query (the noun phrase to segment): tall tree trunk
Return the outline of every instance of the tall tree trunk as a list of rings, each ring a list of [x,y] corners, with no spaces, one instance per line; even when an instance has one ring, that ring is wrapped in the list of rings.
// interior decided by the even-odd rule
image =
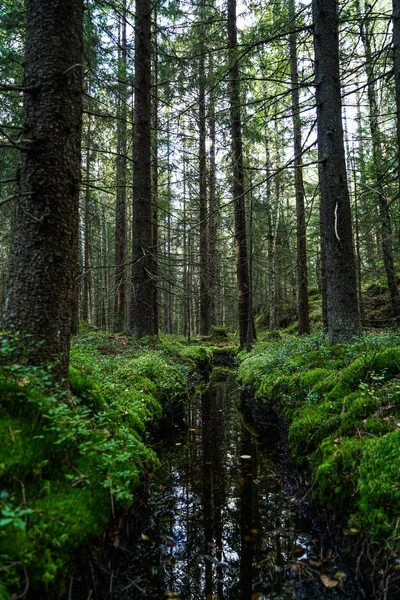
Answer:
[[[211,325],[217,325],[217,319],[217,249],[218,245],[217,238],[217,208],[216,185],[216,134],[215,111],[215,89],[210,90],[208,113],[209,133],[210,146],[209,149],[209,209],[208,232],[208,242],[209,260],[208,264],[209,272],[210,315],[210,321]],[[210,56],[210,75],[212,78],[213,67],[212,56]]]
[[[236,256],[238,299],[238,313],[240,340],[240,347],[244,348],[248,342],[247,338],[249,315],[250,298],[246,227],[244,174],[240,101],[240,85],[239,66],[237,52],[236,0],[228,0],[228,35],[230,54],[229,85],[230,106],[231,144],[233,175],[234,212],[235,220],[235,234]]]
[[[371,44],[368,15],[360,15],[359,16],[361,36],[364,48],[366,61],[367,86],[370,117],[369,122],[372,141],[373,175],[378,202],[380,222],[382,251],[388,285],[393,313],[397,322],[400,322],[400,297],[397,282],[393,256],[392,241],[392,231],[387,196],[387,192],[384,180],[384,171],[382,145],[382,136],[379,124],[379,111],[375,83],[375,72],[371,48]],[[366,11],[370,11],[369,5]]]
[[[200,221],[200,335],[207,336],[210,332],[211,325],[210,314],[209,270],[208,225],[207,186],[206,124],[205,93],[205,70],[204,27],[203,23],[205,16],[205,0],[201,0],[200,9],[199,46],[199,104],[198,108],[199,122],[199,193],[200,209],[199,213]]]
[[[393,49],[394,69],[395,83],[396,105],[396,121],[397,143],[397,151],[398,155],[397,159],[399,186],[400,184],[400,0],[392,0],[393,8]]]
[[[27,0],[24,87],[24,136],[27,149],[21,153],[18,180],[19,214],[16,220],[9,282],[5,303],[5,329],[13,328],[21,333],[21,354],[26,343],[26,336],[31,336],[30,340],[44,342],[33,347],[29,355],[29,361],[34,364],[53,363],[53,374],[60,380],[67,377],[72,314],[77,270],[78,242],[78,206],[80,175],[80,149],[82,114],[83,0],[66,0],[60,3],[49,0]]]
[[[132,232],[133,242],[131,299],[129,321],[129,331],[140,338],[154,333],[153,295],[154,283],[151,272],[152,266],[152,210],[151,187],[151,13],[152,6],[150,0],[136,0],[135,29],[135,69],[134,86],[135,90],[133,184],[133,228]]]
[[[315,71],[318,130],[319,181],[321,197],[321,225],[325,259],[328,332],[331,343],[349,340],[360,334],[360,324],[357,297],[357,286],[354,255],[350,203],[347,182],[342,123],[339,66],[339,48],[337,4],[336,0],[312,0],[314,27]]]
[[[158,112],[159,108],[158,95],[158,50],[157,27],[158,20],[157,1],[154,4],[153,55],[153,92],[152,96],[153,124],[153,152],[152,171],[153,173],[152,204],[152,272],[154,285],[153,286],[153,295],[152,299],[154,324],[154,334],[158,336],[159,326],[158,271],[158,169]]]
[[[90,179],[91,165],[91,157],[90,153],[91,141],[91,119],[88,115],[87,136],[87,146],[85,172],[86,181],[84,203],[84,227],[83,250],[82,292],[81,315],[82,321],[87,322],[91,320],[90,300],[92,283],[90,260],[90,231],[91,209]]]
[[[308,293],[308,276],[307,259],[306,236],[306,227],[304,193],[302,162],[302,139],[300,109],[297,46],[297,41],[295,29],[296,24],[295,15],[295,0],[289,0],[289,7],[292,29],[289,36],[291,81],[292,91],[291,95],[293,124],[294,144],[295,191],[296,203],[296,227],[297,249],[297,287],[298,329],[299,336],[310,332]]]
[[[118,106],[117,139],[116,180],[117,187],[116,196],[115,225],[115,286],[114,331],[123,332],[126,326],[127,304],[126,252],[127,236],[126,211],[127,155],[127,67],[127,34],[126,30],[127,8],[127,0],[123,0],[122,15],[120,19],[120,42],[118,52]]]

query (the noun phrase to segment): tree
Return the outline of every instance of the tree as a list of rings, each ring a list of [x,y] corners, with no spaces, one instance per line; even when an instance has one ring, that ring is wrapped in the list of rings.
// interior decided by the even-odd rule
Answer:
[[[124,331],[126,324],[127,302],[126,257],[127,233],[126,216],[127,146],[127,34],[126,28],[127,12],[127,0],[123,0],[122,13],[120,18],[119,37],[120,41],[118,51],[118,113],[117,130],[116,191],[115,226],[115,262],[116,266],[115,277],[115,305],[114,330],[118,332]]]
[[[130,332],[140,337],[159,333],[154,329],[154,281],[151,270],[152,264],[152,244],[153,238],[152,215],[151,180],[151,23],[152,6],[150,0],[136,0],[135,31],[135,71],[134,84],[135,94],[134,117],[134,150],[133,159],[134,163],[133,182],[133,229],[132,278],[129,328]]]
[[[316,102],[317,107],[318,135],[319,179],[321,199],[321,225],[325,267],[328,328],[328,334],[332,343],[351,339],[360,333],[360,324],[357,297],[357,287],[352,232],[351,212],[346,170],[341,109],[337,4],[335,0],[313,0]]]
[[[295,15],[295,0],[289,0],[289,10],[292,29],[289,35],[290,61],[290,70],[292,90],[291,94],[292,98],[293,135],[294,139],[295,196],[296,196],[296,210],[297,218],[296,222],[297,244],[297,273],[298,291],[297,295],[298,313],[298,331],[299,335],[310,333],[309,313],[308,304],[308,276],[307,261],[305,209],[302,164],[302,139],[300,109],[297,43],[295,28],[296,24]]]
[[[245,203],[245,191],[243,161],[242,129],[241,124],[239,64],[237,50],[236,0],[228,0],[228,37],[230,52],[229,87],[230,111],[231,145],[233,176],[233,186],[235,229],[236,262],[238,297],[240,346],[243,348],[253,340],[248,340],[248,332],[251,336],[253,329],[249,327],[250,311],[250,290],[247,245]]]
[[[80,152],[82,101],[83,0],[67,0],[57,3],[50,0],[28,0],[24,80],[24,129],[18,178],[18,214],[15,225],[9,281],[5,302],[4,327],[19,331],[21,336],[19,353],[29,340],[39,343],[33,346],[28,359],[34,364],[51,363],[54,375],[59,381],[67,377],[72,314],[77,271],[78,233],[78,201],[80,178]]]

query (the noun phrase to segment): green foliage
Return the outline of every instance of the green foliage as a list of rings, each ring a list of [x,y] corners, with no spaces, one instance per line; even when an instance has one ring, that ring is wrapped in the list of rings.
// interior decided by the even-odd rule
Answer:
[[[394,515],[398,517],[400,513],[400,431],[397,430],[379,438],[368,440],[364,449],[359,470],[359,483],[360,489],[358,507],[358,515],[363,525],[369,528],[378,536],[383,539],[390,537],[395,544],[399,542],[399,534],[395,527]],[[397,535],[397,539],[392,538]]]
[[[318,459],[314,461],[318,463],[315,475],[315,496],[319,501],[332,510],[347,511],[352,505],[357,494],[358,480],[358,466],[364,440],[357,438],[343,438],[334,440],[331,436],[321,443]]]
[[[161,417],[162,407],[167,408],[187,397],[187,377],[194,368],[194,359],[207,362],[212,356],[210,349],[194,347],[185,357],[186,348],[179,343],[155,344],[154,340],[145,340],[142,348],[136,340],[89,331],[79,338],[71,350],[70,391],[54,386],[48,369],[30,366],[24,359],[20,364],[10,363],[16,336],[0,334],[0,472],[4,488],[0,501],[0,568],[5,568],[5,590],[19,591],[20,569],[28,569],[31,589],[40,593],[60,575],[72,554],[83,542],[100,533],[111,516],[132,503],[132,494],[143,472],[151,472],[158,467],[158,460],[153,450],[145,445],[141,438],[148,425]]]
[[[248,356],[242,353],[239,377],[243,384],[251,387],[262,401],[273,403],[288,421],[290,448],[297,462],[312,469],[314,476],[314,496],[331,509],[351,517],[351,523],[368,529],[373,536],[380,538],[394,530],[399,509],[399,436],[398,425],[400,417],[400,340],[398,334],[366,336],[351,344],[330,346],[322,335],[286,339],[258,344]]]
[[[206,368],[210,365],[213,355],[213,353],[211,349],[205,346],[196,345],[194,346],[187,346],[180,352],[180,356],[187,361],[191,361],[197,367],[202,369]]]

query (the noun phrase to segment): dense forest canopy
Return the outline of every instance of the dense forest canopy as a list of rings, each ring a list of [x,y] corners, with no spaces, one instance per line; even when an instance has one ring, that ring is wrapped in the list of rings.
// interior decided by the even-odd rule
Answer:
[[[400,304],[396,271],[399,258],[399,55],[397,3],[320,0],[307,4],[288,0],[265,2],[140,2],[121,1],[69,2],[54,8],[53,35],[47,46],[34,24],[46,2],[3,1],[0,16],[1,115],[0,120],[1,300],[5,307],[4,324],[45,340],[51,354],[59,352],[50,342],[65,328],[65,343],[79,320],[104,330],[125,331],[141,336],[167,332],[208,335],[213,324],[240,331],[240,346],[251,345],[257,325],[272,330],[297,323],[300,334],[322,320],[332,340],[357,336],[362,326],[382,327],[400,319]],[[83,10],[67,37],[75,40],[58,53],[56,39],[63,16]],[[68,195],[71,233],[63,248],[55,214]],[[70,150],[72,161],[80,160],[80,191],[70,191],[73,176],[64,159]],[[47,116],[42,92],[51,69],[59,83],[48,90]],[[53,285],[42,283],[50,264],[54,264]],[[52,121],[48,135],[37,125],[37,120]],[[69,203],[79,202],[79,215],[72,217]],[[44,187],[37,173],[40,164],[47,182]],[[64,324],[57,323],[56,311],[64,313]],[[71,125],[75,141],[64,134]],[[30,303],[37,296],[37,311]],[[52,321],[52,332],[43,332]],[[83,33],[83,47],[76,41]],[[67,306],[61,308],[58,293]]]

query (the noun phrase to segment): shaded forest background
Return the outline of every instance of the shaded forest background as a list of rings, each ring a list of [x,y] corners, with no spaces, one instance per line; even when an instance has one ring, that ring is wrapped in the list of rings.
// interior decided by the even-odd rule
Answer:
[[[232,187],[237,180],[232,163],[232,93],[236,96],[241,124],[243,175],[241,198],[245,202],[249,301],[256,326],[272,330],[300,323],[300,334],[327,319],[324,303],[324,253],[321,249],[319,165],[324,159],[318,156],[315,88],[316,84],[312,6],[291,1],[245,2],[238,7],[238,37],[236,43],[229,30],[227,6],[217,1],[141,3],[149,16],[145,37],[150,43],[150,93],[140,110],[137,79],[140,49],[136,46],[142,21],[132,1],[97,1],[84,4],[82,182],[79,203],[79,264],[76,276],[79,320],[103,330],[132,331],[132,312],[137,298],[132,270],[144,245],[137,242],[142,226],[134,221],[140,210],[132,210],[136,168],[143,154],[138,142],[134,143],[138,112],[147,105],[151,122],[151,204],[144,222],[151,223],[151,242],[144,253],[149,284],[148,301],[154,307],[153,322],[143,333],[163,331],[185,335],[208,334],[212,325],[238,329],[237,266],[234,259],[237,234]],[[342,118],[355,259],[357,292],[362,324],[366,327],[387,327],[400,317],[396,272],[400,250],[399,175],[396,86],[396,21],[391,4],[382,0],[370,4],[357,0],[339,3],[339,35]],[[24,2],[4,0],[0,14],[1,115],[0,120],[0,208],[3,223],[0,234],[0,302],[5,302],[13,226],[24,210],[16,200],[17,166],[24,143],[22,91],[25,29]],[[232,88],[234,76],[238,87]]]

